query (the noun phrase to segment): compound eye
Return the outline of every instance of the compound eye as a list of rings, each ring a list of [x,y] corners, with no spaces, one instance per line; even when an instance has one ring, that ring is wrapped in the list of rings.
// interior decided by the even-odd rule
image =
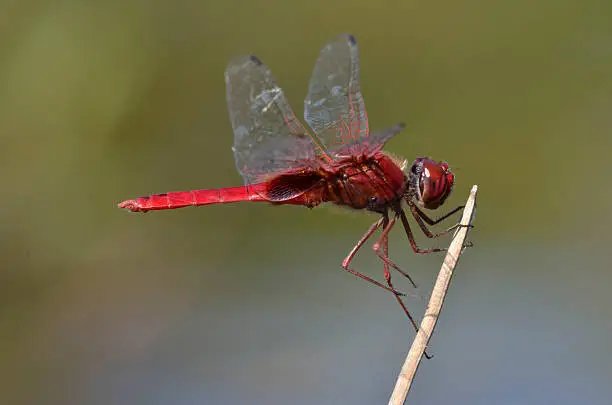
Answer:
[[[421,200],[424,207],[430,209],[434,209],[440,206],[451,193],[454,179],[452,173],[448,172],[448,166],[433,161],[429,161],[424,164],[422,172],[419,178],[419,184],[421,195]]]

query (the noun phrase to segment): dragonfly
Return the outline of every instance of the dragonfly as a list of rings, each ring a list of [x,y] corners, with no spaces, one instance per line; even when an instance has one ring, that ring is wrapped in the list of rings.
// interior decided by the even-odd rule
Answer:
[[[388,250],[389,233],[398,221],[403,227],[413,251],[420,254],[444,251],[440,248],[422,249],[417,245],[405,210],[410,213],[427,238],[436,238],[450,233],[457,225],[439,233],[434,233],[429,229],[464,208],[459,206],[434,221],[424,210],[434,210],[442,206],[452,192],[455,178],[447,163],[427,157],[418,157],[412,163],[383,151],[384,145],[404,128],[403,122],[375,133],[370,131],[363,95],[360,88],[360,67],[357,41],[353,35],[345,34],[333,39],[321,49],[313,71],[304,105],[304,119],[312,131],[307,130],[296,116],[268,67],[255,55],[244,55],[231,59],[225,72],[226,96],[230,119],[234,134],[233,152],[237,169],[244,181],[244,186],[155,194],[121,202],[118,206],[135,212],[141,212],[247,201],[270,203],[276,205],[294,205],[312,208],[326,202],[355,210],[368,211],[380,215],[353,247],[341,264],[344,270],[393,294],[417,332],[419,328],[401,298],[404,294],[395,288],[391,279],[391,268],[406,277],[415,289],[416,284],[408,273],[391,261]],[[354,269],[351,262],[357,253],[379,229],[381,234],[371,248],[384,265],[384,284]]]

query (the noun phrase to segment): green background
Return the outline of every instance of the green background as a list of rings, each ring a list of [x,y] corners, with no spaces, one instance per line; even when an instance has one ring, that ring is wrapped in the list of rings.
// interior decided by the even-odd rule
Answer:
[[[421,365],[409,403],[446,404],[608,404],[612,395],[612,280],[609,251],[612,126],[612,4],[609,0],[571,1],[280,1],[3,1],[0,6],[0,402],[7,404],[385,404],[414,333],[391,296],[343,272],[339,263],[376,216],[339,210],[242,204],[133,215],[115,208],[118,201],[151,193],[242,184],[231,151],[233,136],[226,109],[223,75],[227,59],[239,53],[255,53],[271,68],[300,117],[309,77],[320,47],[340,32],[355,33],[360,45],[362,88],[373,130],[404,121],[408,127],[388,144],[387,151],[410,158],[425,155],[448,161],[457,177],[455,192],[445,209],[463,203],[473,183],[480,187],[476,228],[469,236],[476,246],[463,255],[429,350],[437,357]],[[391,236],[391,256],[429,291],[443,257],[414,255],[399,228]],[[357,258],[356,267],[381,279],[383,269],[368,248]],[[409,308],[422,314],[423,302],[414,301]],[[422,245],[448,244],[420,239]],[[396,276],[400,289],[409,286]]]

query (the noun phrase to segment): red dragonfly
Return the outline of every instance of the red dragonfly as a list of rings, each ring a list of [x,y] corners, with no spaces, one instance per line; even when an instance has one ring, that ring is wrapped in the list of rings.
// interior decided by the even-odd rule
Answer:
[[[458,207],[437,220],[429,218],[422,209],[438,209],[452,192],[454,176],[447,164],[420,156],[410,166],[407,161],[382,152],[384,144],[404,128],[404,123],[371,134],[363,96],[360,90],[358,47],[354,36],[346,34],[336,38],[322,48],[314,69],[305,101],[305,120],[313,131],[308,131],[298,120],[270,71],[256,56],[248,55],[231,60],[225,74],[228,109],[234,133],[233,150],[237,168],[244,180],[244,186],[207,190],[197,190],[156,194],[122,202],[118,207],[139,212],[245,201],[252,201],[305,206],[311,208],[326,202],[354,209],[377,213],[381,216],[365,233],[342,262],[342,267],[348,272],[392,293],[417,331],[418,326],[400,298],[403,294],[394,288],[389,269],[393,268],[408,279],[416,289],[416,285],[409,275],[390,260],[388,254],[388,234],[399,219],[402,224],[412,248],[417,253],[437,252],[444,249],[421,249],[416,244],[403,205],[408,209],[425,235],[432,238],[447,234],[451,229],[434,235],[426,225],[435,225],[463,208]],[[385,285],[351,268],[351,262],[358,251],[380,227],[382,231],[373,248],[384,264]]]

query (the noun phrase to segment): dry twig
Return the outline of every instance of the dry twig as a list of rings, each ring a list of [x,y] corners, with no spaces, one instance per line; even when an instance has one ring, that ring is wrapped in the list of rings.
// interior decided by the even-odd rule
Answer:
[[[477,186],[475,184],[472,189],[467,201],[459,227],[450,245],[433,289],[429,303],[419,329],[400,372],[393,392],[389,401],[389,405],[403,405],[417,370],[442,308],[444,299],[455,267],[461,254],[468,231],[474,216],[476,201]]]

